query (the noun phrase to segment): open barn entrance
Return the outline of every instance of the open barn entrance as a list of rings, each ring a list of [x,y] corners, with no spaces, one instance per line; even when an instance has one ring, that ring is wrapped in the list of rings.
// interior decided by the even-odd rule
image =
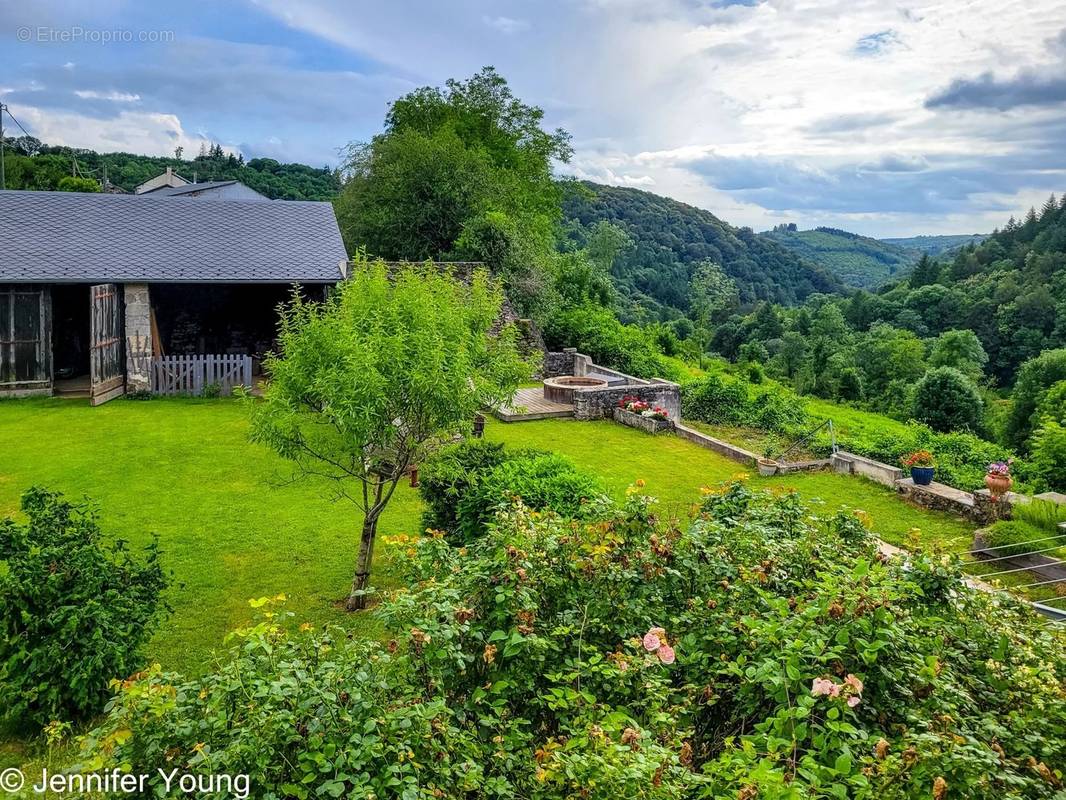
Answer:
[[[57,395],[87,397],[90,389],[90,360],[91,346],[90,337],[91,301],[89,284],[57,284],[52,287],[52,344],[54,375],[54,390]]]
[[[279,284],[154,284],[150,287],[152,308],[161,352],[166,355],[231,354],[251,354],[257,366],[265,353],[273,348],[276,340],[278,320],[277,307],[291,296],[291,286]]]

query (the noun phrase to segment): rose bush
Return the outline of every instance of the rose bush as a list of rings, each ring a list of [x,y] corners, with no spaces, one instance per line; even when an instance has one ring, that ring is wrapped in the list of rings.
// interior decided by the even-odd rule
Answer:
[[[697,798],[975,798],[993,800],[1051,797],[1060,789],[1066,754],[1066,670],[1062,633],[1040,623],[1024,605],[969,589],[952,559],[920,551],[905,563],[881,558],[861,511],[816,520],[794,494],[756,493],[736,483],[709,494],[687,526],[657,518],[654,504],[634,489],[622,507],[604,508],[596,519],[575,520],[516,504],[502,510],[484,536],[457,548],[437,534],[418,541],[406,559],[406,588],[395,593],[377,612],[395,640],[384,645],[353,640],[342,631],[290,631],[275,618],[243,633],[218,672],[190,682],[152,672],[123,684],[104,723],[86,740],[85,763],[97,768],[129,763],[146,772],[156,766],[208,763],[213,770],[249,772],[260,796],[414,798]]]

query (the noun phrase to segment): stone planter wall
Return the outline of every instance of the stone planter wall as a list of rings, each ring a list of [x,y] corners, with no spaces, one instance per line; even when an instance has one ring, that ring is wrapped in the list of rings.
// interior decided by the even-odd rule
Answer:
[[[674,423],[670,420],[662,420],[648,417],[616,407],[614,411],[614,420],[624,425],[642,430],[648,433],[655,434],[670,431],[674,428]]]
[[[653,406],[661,406],[666,410],[671,420],[679,420],[681,412],[680,391],[678,384],[664,381],[645,385],[632,385],[594,389],[579,389],[574,392],[575,418],[579,420],[611,419],[620,400],[627,396],[635,397],[648,403]]]

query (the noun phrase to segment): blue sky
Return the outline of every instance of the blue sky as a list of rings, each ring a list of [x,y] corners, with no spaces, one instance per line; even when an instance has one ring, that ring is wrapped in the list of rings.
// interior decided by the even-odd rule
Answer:
[[[231,151],[319,165],[336,163],[338,148],[377,133],[390,100],[416,87],[468,76],[487,63],[496,66],[523,99],[544,107],[549,125],[565,127],[574,136],[575,158],[561,173],[662,193],[708,209],[730,222],[763,229],[779,222],[834,226],[878,236],[986,231],[1066,188],[1066,0],[1034,0],[1009,6],[990,0],[705,0],[396,0],[376,3],[333,0],[155,3],[97,0],[93,4],[56,0],[15,3],[0,3],[0,39],[4,44],[0,96],[26,128],[45,141],[104,150],[196,154],[202,141],[218,142]]]

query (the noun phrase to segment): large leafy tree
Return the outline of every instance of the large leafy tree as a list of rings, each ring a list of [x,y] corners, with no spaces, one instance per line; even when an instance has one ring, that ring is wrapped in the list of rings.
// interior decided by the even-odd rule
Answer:
[[[369,142],[350,145],[345,166],[348,179],[336,203],[342,231],[350,248],[365,247],[371,254],[392,260],[463,259],[484,261],[505,276],[512,300],[527,306],[543,284],[537,280],[530,284],[525,273],[541,268],[554,247],[554,230],[560,216],[561,189],[553,178],[553,163],[570,159],[570,136],[562,130],[543,130],[543,110],[517,100],[504,78],[488,66],[466,81],[449,80],[444,88],[424,87],[394,101],[386,117],[384,130]]]
[[[266,368],[272,379],[263,401],[254,406],[252,435],[295,463],[300,474],[325,478],[361,511],[363,519],[355,573],[347,603],[348,610],[365,608],[378,523],[402,477],[440,444],[467,430],[479,409],[507,400],[531,370],[518,354],[516,330],[509,324],[494,334],[503,297],[499,288],[483,271],[474,272],[468,284],[431,265],[404,265],[391,273],[384,262],[355,261],[353,275],[323,304],[308,303],[298,296],[282,311],[278,354],[267,357]]]

